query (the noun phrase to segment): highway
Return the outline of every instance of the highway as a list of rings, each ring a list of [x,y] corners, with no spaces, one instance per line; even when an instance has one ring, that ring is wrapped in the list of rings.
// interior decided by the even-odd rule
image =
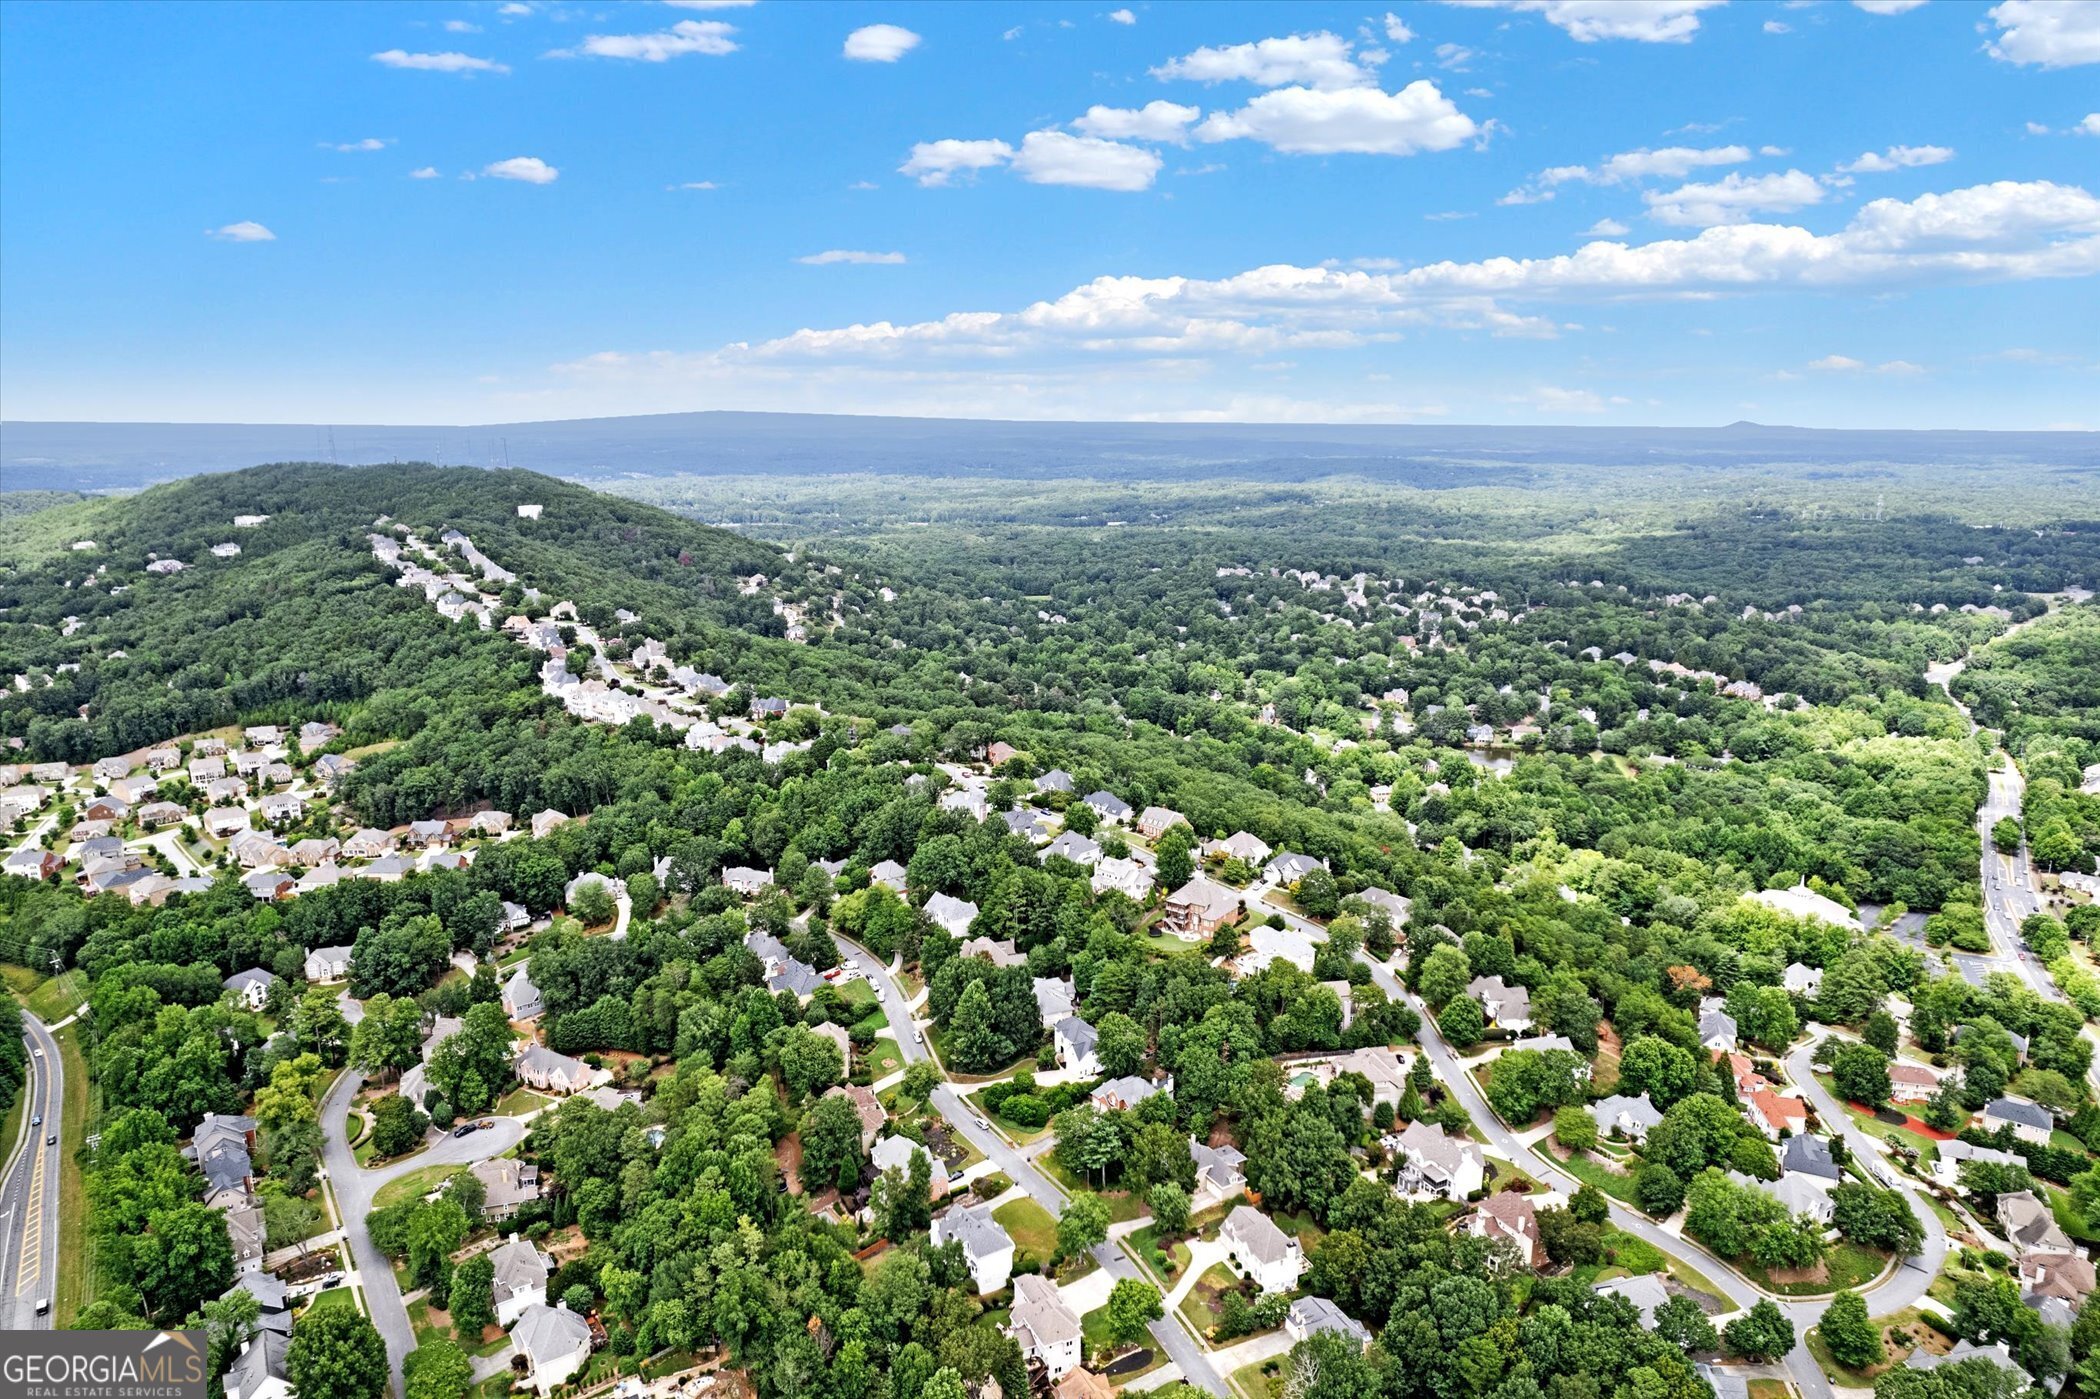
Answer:
[[[932,1095],[933,1103],[951,1127],[962,1134],[1004,1174],[1053,1215],[1058,1213],[1066,1192],[996,1132],[980,1123],[976,1112],[950,1083],[943,1082]],[[880,958],[834,930],[833,937],[861,965],[891,1025],[903,1059],[909,1063],[931,1058],[904,997]],[[1203,1349],[1170,1312],[1149,1327],[1152,1335],[1189,1384],[1223,1397],[1230,1392]],[[1151,1281],[1113,1240],[1094,1248],[1093,1257],[1112,1278]]]
[[[49,1329],[54,1323],[52,1313],[37,1314],[39,1299],[56,1299],[60,1182],[65,1150],[78,1145],[46,1140],[62,1133],[63,1065],[56,1042],[41,1021],[23,1009],[21,1019],[29,1056],[21,1134],[0,1178],[0,1317],[8,1330]]]

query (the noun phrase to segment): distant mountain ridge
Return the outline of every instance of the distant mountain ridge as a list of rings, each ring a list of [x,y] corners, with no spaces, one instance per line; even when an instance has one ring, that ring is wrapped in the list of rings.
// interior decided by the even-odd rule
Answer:
[[[2100,466],[2100,432],[1817,429],[1739,422],[1720,427],[1200,424],[1033,422],[710,411],[689,413],[465,426],[376,426],[0,422],[0,482],[7,489],[124,490],[205,472],[290,460],[361,464],[407,460],[517,467],[584,480],[630,475],[895,473],[929,475],[1156,479],[1227,475],[1282,480],[1351,472],[1436,487],[1456,468],[1521,468],[1538,463],[1630,465],[1663,459],[1718,468],[1759,461],[1920,463],[2017,461],[2066,466]]]

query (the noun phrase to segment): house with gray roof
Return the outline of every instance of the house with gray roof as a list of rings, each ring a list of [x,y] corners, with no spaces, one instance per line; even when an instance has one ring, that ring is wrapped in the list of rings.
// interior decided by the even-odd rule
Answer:
[[[1487,1023],[1500,1029],[1513,1032],[1529,1029],[1533,1022],[1529,991],[1525,987],[1509,985],[1498,975],[1490,977],[1476,977],[1467,985],[1466,994],[1481,1002]]]
[[[1284,1321],[1285,1334],[1295,1341],[1303,1341],[1316,1334],[1334,1333],[1353,1341],[1360,1349],[1369,1347],[1372,1337],[1365,1327],[1342,1311],[1333,1301],[1324,1297],[1309,1296],[1294,1299]]]
[[[2045,1146],[2050,1140],[2055,1120],[2048,1110],[2029,1100],[2007,1096],[1996,1099],[1987,1104],[1983,1111],[1984,1124],[1988,1131],[2010,1126],[2017,1138]]]
[[[941,1199],[946,1192],[948,1178],[945,1164],[924,1145],[902,1135],[889,1135],[877,1141],[869,1154],[870,1163],[877,1175],[894,1168],[908,1175],[914,1156],[925,1156],[929,1166],[932,1199]]]
[[[1480,1147],[1468,1139],[1448,1136],[1435,1124],[1420,1121],[1408,1124],[1404,1131],[1380,1139],[1389,1151],[1402,1156],[1394,1189],[1404,1196],[1462,1201],[1485,1185],[1486,1162]]]
[[[519,964],[502,988],[501,998],[506,1016],[511,1021],[525,1022],[538,1018],[543,1012],[544,1007],[541,993],[531,980],[529,974],[529,962]]]
[[[563,1305],[549,1307],[543,1304],[525,1307],[510,1333],[518,1354],[525,1358],[527,1366],[524,1382],[544,1397],[575,1375],[587,1363],[591,1348],[591,1333],[586,1320]]]
[[[870,885],[880,884],[900,894],[905,891],[907,883],[907,872],[905,866],[894,860],[884,860],[871,867],[869,873]]]
[[[553,1261],[532,1242],[514,1234],[488,1254],[494,1271],[494,1298],[498,1325],[508,1329],[516,1323],[527,1307],[546,1305],[546,1285],[553,1271]]]
[[[1789,1137],[1782,1145],[1780,1156],[1782,1170],[1787,1174],[1805,1175],[1834,1185],[1842,1176],[1829,1143],[1823,1138],[1804,1133]]]
[[[982,1295],[997,1292],[1005,1287],[1011,1275],[1015,1252],[1014,1242],[1003,1227],[994,1219],[989,1205],[971,1209],[957,1205],[934,1217],[930,1237],[937,1248],[952,1240],[960,1240],[976,1292]]]
[[[1034,785],[1037,792],[1056,792],[1069,793],[1074,790],[1074,782],[1071,774],[1061,769],[1054,768],[1037,778]]]
[[[1100,819],[1118,824],[1127,823],[1132,815],[1132,808],[1125,802],[1106,790],[1098,790],[1083,797],[1084,804],[1094,810]]]
[[[1082,1329],[1079,1317],[1066,1305],[1056,1284],[1036,1274],[1026,1274],[1014,1280],[1015,1299],[1006,1328],[1021,1350],[1025,1361],[1040,1361],[1049,1377],[1055,1379],[1077,1368],[1082,1358]]]
[[[1052,1028],[1053,1044],[1058,1064],[1085,1077],[1099,1073],[1097,1054],[1098,1034],[1093,1026],[1077,1016],[1071,1016],[1056,1023]]]
[[[1047,1029],[1073,1014],[1075,990],[1072,982],[1062,979],[1037,977],[1032,979],[1033,992],[1038,1006],[1041,1024]]]
[[[1045,846],[1041,853],[1042,860],[1059,857],[1085,867],[1091,867],[1101,858],[1102,850],[1099,844],[1087,836],[1068,831],[1059,834]]]
[[[969,928],[979,912],[978,906],[972,902],[956,898],[945,893],[935,893],[925,903],[923,911],[927,918],[952,936],[960,938],[966,936]]]
[[[507,1220],[524,1204],[538,1200],[541,1196],[540,1171],[537,1164],[510,1157],[497,1157],[475,1162],[468,1170],[483,1185],[485,1196],[482,1214],[485,1220],[492,1222]]]
[[[1594,1285],[1593,1291],[1600,1295],[1611,1295],[1623,1298],[1634,1305],[1638,1312],[1641,1326],[1652,1329],[1655,1311],[1669,1300],[1669,1294],[1660,1279],[1651,1273],[1614,1279]]]
[[[1246,1188],[1245,1156],[1236,1146],[1229,1144],[1213,1147],[1192,1137],[1190,1141],[1190,1149],[1196,1170],[1196,1197],[1205,1204],[1228,1198]]]
[[[1218,1239],[1228,1249],[1227,1261],[1264,1292],[1288,1292],[1296,1287],[1305,1265],[1298,1240],[1284,1233],[1263,1211],[1244,1203],[1229,1213]]]
[[[288,1377],[287,1360],[290,1342],[289,1327],[283,1331],[259,1325],[255,1334],[245,1341],[222,1379],[226,1399],[290,1399],[293,1393]]]
[[[223,988],[236,993],[249,1010],[259,1012],[266,1003],[271,987],[278,983],[279,978],[268,970],[257,967],[244,970],[224,979],[222,983]]]

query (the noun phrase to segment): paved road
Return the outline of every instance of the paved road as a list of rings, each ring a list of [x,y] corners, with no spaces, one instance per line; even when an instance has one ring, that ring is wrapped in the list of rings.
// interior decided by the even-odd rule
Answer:
[[[354,1071],[346,1071],[324,1098],[321,1111],[324,1134],[324,1165],[371,1318],[386,1344],[395,1394],[404,1394],[402,1367],[406,1355],[415,1347],[414,1334],[388,1259],[373,1245],[366,1223],[379,1187],[400,1176],[430,1165],[463,1165],[502,1154],[523,1139],[525,1126],[512,1118],[496,1117],[496,1127],[461,1138],[446,1137],[420,1154],[380,1168],[368,1169],[358,1166],[343,1132],[346,1111],[364,1079]]]
[[[53,1298],[57,1279],[60,1179],[67,1142],[47,1143],[62,1131],[63,1065],[56,1042],[41,1021],[24,1009],[21,1019],[29,1056],[21,1136],[0,1180],[0,1315],[7,1330],[49,1329],[54,1323],[51,1313],[36,1314],[37,1300]],[[41,1125],[32,1125],[31,1118],[42,1118]]]
[[[1065,1196],[1064,1190],[1036,1167],[1032,1160],[987,1126],[980,1125],[975,1111],[952,1085],[944,1082],[931,1097],[943,1117],[1014,1183],[1055,1214]],[[863,968],[889,1021],[903,1059],[909,1064],[930,1057],[904,996],[881,961],[869,950],[834,932],[834,937]],[[1189,1383],[1221,1397],[1230,1392],[1205,1352],[1171,1314],[1151,1324],[1151,1334]],[[1151,1281],[1113,1241],[1093,1249],[1093,1257],[1112,1278]]]

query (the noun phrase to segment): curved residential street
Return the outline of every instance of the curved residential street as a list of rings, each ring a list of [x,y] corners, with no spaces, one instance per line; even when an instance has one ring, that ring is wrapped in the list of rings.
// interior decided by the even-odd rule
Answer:
[[[366,1223],[378,1188],[401,1176],[431,1165],[464,1165],[503,1154],[524,1137],[525,1125],[513,1118],[494,1117],[495,1127],[459,1138],[446,1135],[420,1153],[375,1169],[358,1166],[344,1134],[345,1113],[364,1079],[353,1070],[346,1070],[324,1097],[320,1111],[324,1130],[324,1170],[351,1253],[354,1281],[362,1288],[367,1310],[387,1349],[394,1393],[403,1394],[402,1364],[416,1342],[389,1260],[373,1245]]]
[[[977,1114],[952,1084],[944,1082],[933,1093],[932,1102],[949,1124],[1020,1188],[1055,1215],[1066,1192],[995,1131],[979,1122]],[[871,951],[835,932],[833,938],[861,964],[890,1024],[903,1059],[909,1064],[931,1057],[901,991],[885,966]],[[1230,1393],[1208,1356],[1171,1311],[1149,1327],[1153,1337],[1189,1383],[1221,1397]],[[1093,1256],[1111,1278],[1151,1281],[1113,1240],[1094,1248]]]
[[[53,1327],[53,1314],[36,1312],[38,1300],[56,1298],[60,1179],[66,1152],[78,1143],[47,1144],[47,1138],[61,1134],[64,1068],[56,1042],[45,1025],[24,1008],[20,1015],[28,1057],[20,1137],[0,1178],[0,1322],[0,1330],[39,1330]]]

